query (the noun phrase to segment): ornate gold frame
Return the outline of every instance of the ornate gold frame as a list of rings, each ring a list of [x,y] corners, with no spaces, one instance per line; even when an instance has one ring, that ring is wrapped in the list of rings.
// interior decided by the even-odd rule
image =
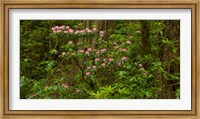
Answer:
[[[199,0],[179,0],[169,1],[163,0],[157,1],[141,0],[143,1],[129,0],[124,1],[106,0],[96,0],[98,1],[87,0],[83,1],[79,0],[65,0],[67,1],[59,0],[55,1],[47,0],[37,1],[39,0],[21,1],[15,0],[7,1],[9,0],[4,0],[0,1],[1,5],[1,33],[0,47],[1,49],[0,56],[2,56],[0,59],[0,64],[1,68],[0,73],[0,85],[1,92],[0,90],[1,100],[0,107],[1,113],[0,117],[12,119],[17,118],[61,118],[74,118],[74,117],[83,119],[86,118],[120,118],[167,118],[196,119],[200,118],[199,114],[200,107],[199,103],[200,99],[199,65],[200,63],[198,60],[200,57],[199,52],[200,48],[199,35],[199,22],[198,24],[199,16]],[[20,111],[10,111],[8,108],[8,24],[8,17],[9,9],[14,8],[72,8],[148,8],[152,9],[157,8],[167,8],[165,9],[175,8],[192,9],[192,111],[160,111],[159,110],[155,111],[97,111],[30,111],[26,110]]]

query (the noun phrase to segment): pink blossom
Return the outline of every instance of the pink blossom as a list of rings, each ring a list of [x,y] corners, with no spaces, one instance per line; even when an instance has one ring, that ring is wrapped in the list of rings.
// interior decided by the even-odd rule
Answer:
[[[64,33],[68,33],[69,32],[65,30]]]
[[[89,55],[89,51],[86,51],[85,54]]]
[[[86,49],[89,51],[90,51],[93,49],[91,48]]]
[[[105,34],[100,34],[101,37],[105,36],[103,35]]]
[[[92,67],[88,66],[87,65],[87,69],[90,69]]]
[[[80,50],[79,48],[78,52],[83,53],[84,51],[85,50]]]
[[[62,56],[66,55],[66,52],[62,52]]]
[[[104,63],[102,63],[101,66],[105,67],[106,64]]]
[[[93,31],[89,30],[86,32],[90,33]]]
[[[99,54],[101,52],[97,51],[96,54]]]
[[[70,29],[70,27],[68,26],[66,26],[66,29]]]
[[[71,53],[71,56],[74,56],[75,54],[76,53]]]
[[[131,43],[129,40],[125,42],[128,44],[132,44]]]
[[[104,34],[104,31],[100,31],[100,34]]]
[[[142,67],[144,65],[140,64],[139,63],[139,67]]]
[[[120,47],[116,46],[115,45],[115,49],[118,49]]]
[[[74,42],[70,41],[69,40],[68,44],[72,44]]]
[[[95,61],[98,61],[99,59],[100,58],[95,58]]]
[[[104,31],[100,31],[100,36],[103,37],[104,35]]]
[[[91,30],[95,31],[98,29],[94,28]]]
[[[62,32],[62,30],[57,30],[57,34],[58,33]]]
[[[113,62],[113,58],[109,58],[110,63],[112,60]]]
[[[118,43],[114,42],[112,43],[115,45]]]
[[[126,43],[122,42],[122,46],[123,45]]]
[[[57,33],[56,29],[55,31],[54,29],[53,33]]]
[[[79,33],[78,29],[74,34],[78,34]]]
[[[65,27],[66,26],[61,26],[57,29],[64,29]]]
[[[127,60],[127,57],[124,56],[120,59],[124,60]]]
[[[74,30],[73,29],[69,29],[69,33],[73,33]]]
[[[103,52],[107,50],[108,49],[104,48],[100,51]]]
[[[96,69],[96,66],[93,66],[93,69]]]
[[[86,75],[90,75],[90,72],[86,72]]]
[[[108,59],[104,58],[103,61],[106,61]]]
[[[54,27],[52,27],[52,30],[55,31],[57,29]]]
[[[59,26],[55,26],[56,29],[60,27]]]
[[[84,33],[85,31],[86,30],[81,30],[80,33]]]

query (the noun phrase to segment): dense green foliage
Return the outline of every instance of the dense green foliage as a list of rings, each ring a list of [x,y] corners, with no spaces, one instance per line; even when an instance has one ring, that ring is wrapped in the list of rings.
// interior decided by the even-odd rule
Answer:
[[[108,21],[111,23],[109,27],[102,23],[106,21],[89,21],[89,23],[84,21],[70,20],[22,20],[20,23],[20,98],[47,99],[130,99],[152,99],[175,98],[180,98],[180,45],[179,47],[180,36],[174,36],[170,34],[169,28],[171,29],[177,27],[177,34],[179,31],[179,21],[130,21],[120,20]]]

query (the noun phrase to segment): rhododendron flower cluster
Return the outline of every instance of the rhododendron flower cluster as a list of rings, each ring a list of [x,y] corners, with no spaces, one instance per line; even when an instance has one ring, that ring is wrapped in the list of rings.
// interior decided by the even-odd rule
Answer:
[[[70,41],[69,40],[68,44],[72,44],[74,42]]]
[[[100,36],[103,37],[104,35],[104,31],[100,31]]]
[[[90,72],[86,72],[86,75],[90,75]]]
[[[77,34],[84,35],[86,33],[92,33],[97,31],[97,29],[95,28],[90,29],[88,28],[80,30],[75,30],[69,27],[70,26],[61,25],[63,26],[58,26],[52,27],[53,34],[54,33],[62,33],[63,32],[65,34],[70,33],[68,34],[72,34],[79,35]],[[104,31],[100,31],[99,35],[101,36],[99,37],[103,37],[104,35]]]
[[[124,60],[127,60],[127,57],[124,56],[120,59]]]
[[[78,51],[79,53],[83,53],[85,51],[80,49]]]
[[[118,53],[118,51],[127,52],[127,50],[123,45],[127,44],[131,44],[131,41],[127,40],[120,43],[116,41],[110,43],[110,41],[104,41],[103,39],[103,43],[102,46],[96,48],[89,43],[91,42],[86,42],[88,37],[87,35],[86,39],[82,40],[78,39],[79,40],[72,39],[68,40],[67,44],[68,44],[67,48],[66,49],[72,57],[76,59],[75,61],[82,71],[83,73],[84,71],[84,77],[87,78],[91,78],[88,76],[96,74],[93,72],[97,72],[103,70],[105,71],[109,69],[110,67],[117,66],[122,67],[125,62],[128,58],[125,56],[121,56],[121,54],[118,55],[120,56],[116,56],[109,54],[112,52],[113,54],[113,51],[111,50],[116,49]],[[80,30],[75,30],[71,28],[68,26],[56,26],[52,28],[52,29],[54,33],[58,33],[62,32],[65,33],[69,33],[77,35],[80,34],[96,32],[98,30],[95,28],[90,29],[88,28]],[[99,32],[100,38],[103,37],[105,32],[103,31],[102,31]],[[109,47],[105,44],[107,43],[111,44],[115,47]],[[63,51],[62,54],[62,56],[66,55],[67,53]],[[72,45],[75,41],[77,43],[73,45]],[[71,58],[67,56],[66,56],[65,58]],[[75,47],[73,46],[77,46],[77,50]],[[86,46],[83,44],[87,44]],[[123,55],[125,55],[124,52]],[[89,62],[86,61],[89,60]],[[70,49],[69,51],[67,50]]]

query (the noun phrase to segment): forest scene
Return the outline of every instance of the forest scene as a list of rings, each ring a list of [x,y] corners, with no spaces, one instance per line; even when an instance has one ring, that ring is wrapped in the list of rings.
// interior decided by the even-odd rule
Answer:
[[[180,99],[180,20],[20,20],[20,99]]]

